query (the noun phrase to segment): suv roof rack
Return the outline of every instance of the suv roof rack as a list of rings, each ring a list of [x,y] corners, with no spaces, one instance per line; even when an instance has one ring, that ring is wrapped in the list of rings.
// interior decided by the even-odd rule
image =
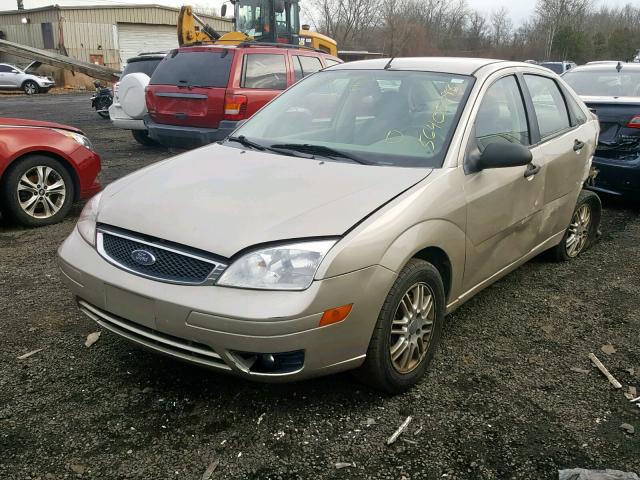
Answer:
[[[318,53],[329,54],[322,50],[309,47],[301,45],[288,44],[268,42],[247,41],[239,44],[238,47],[267,47],[276,48],[297,49],[317,52]]]

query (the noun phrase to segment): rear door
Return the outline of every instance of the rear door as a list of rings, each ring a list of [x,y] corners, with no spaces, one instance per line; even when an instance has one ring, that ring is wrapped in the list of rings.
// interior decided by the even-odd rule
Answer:
[[[293,83],[293,75],[290,71],[286,52],[267,52],[252,48],[247,48],[242,58],[241,65],[236,70],[236,76],[233,81],[233,95],[238,96],[246,103],[244,118],[248,118],[287,88]]]
[[[217,128],[224,115],[224,106],[226,90],[234,63],[235,53],[231,48],[193,47],[171,51],[154,71],[146,91],[147,108],[152,119],[158,123],[209,128]]]
[[[16,75],[11,73],[13,67],[4,64],[0,64],[0,86],[5,88],[15,86],[15,82],[12,78]]]
[[[587,123],[585,113],[581,111],[567,92],[566,98],[556,80],[547,76],[525,73],[523,78],[531,100],[534,115],[532,119],[537,125],[539,136],[535,147],[544,178],[544,220],[538,239],[540,243],[567,228],[580,190],[588,172],[589,164],[595,148],[595,133],[593,125]],[[579,120],[575,117],[581,113]]]

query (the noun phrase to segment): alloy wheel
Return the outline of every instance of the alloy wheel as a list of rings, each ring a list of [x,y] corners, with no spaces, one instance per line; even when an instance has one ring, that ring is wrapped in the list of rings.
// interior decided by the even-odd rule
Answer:
[[[403,296],[396,310],[391,327],[389,352],[394,369],[399,373],[404,374],[411,372],[420,365],[427,352],[431,338],[435,317],[434,293],[427,284],[420,282],[411,286]]]
[[[591,208],[586,204],[582,204],[575,211],[569,227],[565,245],[567,256],[574,258],[584,249],[588,241],[591,228]]]
[[[35,83],[33,82],[27,82],[24,87],[24,90],[27,95],[32,95],[36,93],[37,93],[37,87]]]
[[[18,183],[17,189],[17,193],[20,206],[25,213],[34,218],[45,219],[52,217],[63,207],[67,193],[67,188],[61,175],[54,169],[48,166],[41,165],[32,167],[23,174]]]

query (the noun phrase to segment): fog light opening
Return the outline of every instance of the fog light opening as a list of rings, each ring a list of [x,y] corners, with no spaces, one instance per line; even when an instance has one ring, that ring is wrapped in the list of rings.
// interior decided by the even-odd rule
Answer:
[[[250,373],[263,374],[284,374],[296,372],[302,368],[304,364],[304,351],[300,350],[299,351],[279,353],[265,353],[243,352],[236,351],[231,353],[238,365],[244,370]]]

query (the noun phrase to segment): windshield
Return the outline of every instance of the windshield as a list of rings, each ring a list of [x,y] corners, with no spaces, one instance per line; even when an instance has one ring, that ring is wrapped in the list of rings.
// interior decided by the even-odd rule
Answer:
[[[640,97],[640,70],[631,71],[628,69],[623,68],[619,74],[616,70],[614,66],[605,70],[596,70],[572,71],[565,74],[562,78],[581,96],[621,96]]]
[[[154,71],[150,81],[150,85],[169,85],[189,87],[226,87],[228,82],[234,54],[230,50],[208,49],[204,50],[175,50],[166,56]]]
[[[246,34],[257,39],[263,36],[267,36],[270,32],[270,11],[269,6],[270,2],[265,0],[242,0],[242,4],[235,7],[237,9],[236,18],[236,30]]]
[[[150,77],[154,74],[153,73],[162,59],[163,58],[154,58],[152,59],[140,60],[127,63],[121,75],[121,79],[125,76],[132,73],[143,73]]]
[[[304,79],[265,107],[234,133],[236,138],[243,137],[266,147],[275,146],[301,150],[321,156],[323,152],[342,152],[345,158],[354,157],[371,164],[407,167],[441,167],[452,135],[473,82],[472,77],[442,73],[376,70],[336,70],[319,72]]]

